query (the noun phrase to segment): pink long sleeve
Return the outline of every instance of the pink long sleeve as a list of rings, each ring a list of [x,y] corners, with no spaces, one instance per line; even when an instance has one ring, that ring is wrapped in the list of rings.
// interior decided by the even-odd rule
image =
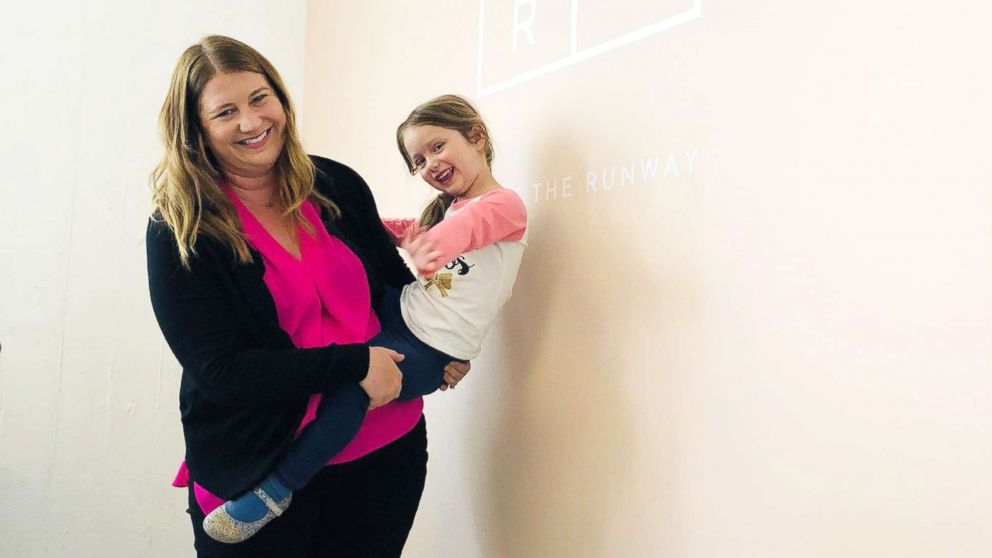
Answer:
[[[411,218],[396,219],[392,218],[383,218],[382,222],[387,231],[390,235],[394,244],[398,245],[405,230],[416,223],[416,220]]]
[[[527,213],[522,198],[511,189],[499,188],[476,198],[455,202],[445,219],[425,233],[425,240],[431,242],[436,250],[442,253],[438,260],[442,266],[464,253],[501,241],[515,241],[523,238],[527,221]],[[418,269],[422,275],[429,275],[438,269]]]

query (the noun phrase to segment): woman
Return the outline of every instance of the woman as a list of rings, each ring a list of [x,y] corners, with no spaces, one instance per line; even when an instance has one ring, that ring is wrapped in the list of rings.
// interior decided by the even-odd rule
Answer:
[[[334,161],[306,155],[298,139],[293,107],[276,69],[253,48],[227,37],[210,36],[185,51],[179,60],[159,119],[166,155],[152,176],[156,211],[147,228],[149,285],[154,312],[164,335],[183,368],[179,397],[187,455],[176,484],[189,487],[189,508],[198,556],[399,556],[419,504],[426,473],[426,432],[420,400],[396,402],[401,376],[395,364],[397,353],[365,344],[379,329],[375,312],[385,285],[399,287],[413,280],[382,225],[369,188],[354,171]],[[260,534],[242,544],[222,545],[204,535],[201,522],[211,506],[242,494],[264,477],[288,447],[295,431],[311,419],[321,395],[349,382],[359,382],[370,409],[356,437],[307,487],[293,495],[293,505]],[[453,362],[444,374],[448,383],[456,383],[469,368]]]

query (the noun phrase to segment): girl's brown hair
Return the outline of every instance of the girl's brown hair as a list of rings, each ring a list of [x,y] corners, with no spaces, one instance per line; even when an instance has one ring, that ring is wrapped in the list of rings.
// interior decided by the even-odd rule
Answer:
[[[403,133],[413,127],[427,125],[437,126],[457,131],[469,141],[485,141],[484,154],[487,165],[491,168],[494,160],[494,151],[489,131],[480,114],[465,98],[455,95],[443,95],[430,100],[415,108],[399,126],[396,135],[397,145],[411,174],[416,174],[417,169],[403,143]],[[421,225],[429,228],[443,220],[445,212],[454,200],[454,196],[441,192],[425,209],[420,220]]]

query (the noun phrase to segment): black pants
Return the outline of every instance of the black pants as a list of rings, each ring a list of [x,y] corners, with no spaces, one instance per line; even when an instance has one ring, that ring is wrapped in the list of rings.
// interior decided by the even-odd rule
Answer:
[[[326,467],[304,488],[294,493],[292,503],[287,511],[246,542],[232,545],[216,542],[203,532],[202,523],[204,516],[193,496],[192,486],[189,491],[189,512],[193,526],[195,546],[198,558],[322,558],[327,557],[396,558],[400,556],[418,508],[426,477],[427,443],[425,419],[421,419],[412,431],[393,443],[355,461]]]

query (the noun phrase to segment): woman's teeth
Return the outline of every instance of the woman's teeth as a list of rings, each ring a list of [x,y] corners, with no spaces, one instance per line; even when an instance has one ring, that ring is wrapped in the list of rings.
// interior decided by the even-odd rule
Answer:
[[[254,138],[250,138],[237,142],[245,145],[250,145],[255,144],[261,141],[266,137],[270,130],[268,129],[258,136]]]

